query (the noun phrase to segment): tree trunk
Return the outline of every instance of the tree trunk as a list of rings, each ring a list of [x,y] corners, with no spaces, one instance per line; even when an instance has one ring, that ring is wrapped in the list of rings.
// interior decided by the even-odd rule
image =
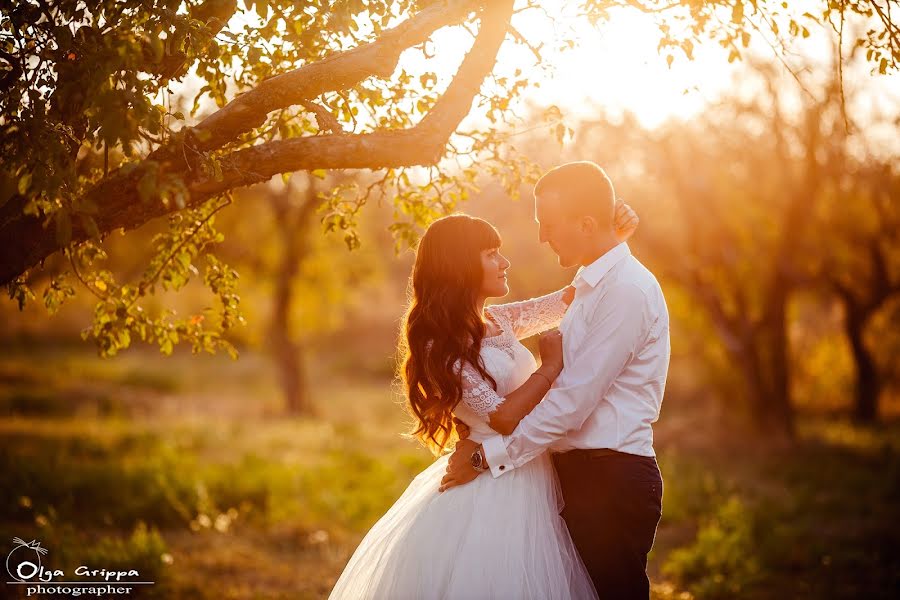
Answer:
[[[733,358],[740,366],[740,372],[746,387],[745,392],[754,426],[763,434],[788,439],[794,437],[794,416],[790,392],[786,337],[782,321],[773,320],[763,323],[754,334],[742,344],[742,352]]]
[[[787,297],[783,287],[772,299],[769,318],[763,322],[762,341],[759,350],[769,381],[768,397],[763,399],[762,407],[765,412],[760,421],[767,431],[777,431],[785,434],[791,439],[794,435],[794,414],[791,395],[789,355],[789,346],[786,311]]]
[[[282,387],[287,414],[294,416],[312,416],[316,413],[310,398],[306,369],[303,344],[293,339],[290,328],[290,315],[294,300],[292,287],[301,262],[308,253],[309,221],[314,214],[318,201],[312,177],[306,176],[307,185],[303,202],[299,204],[292,202],[292,196],[299,192],[289,184],[282,193],[272,197],[271,201],[282,246],[281,258],[275,273],[275,287],[271,328],[272,348]]]
[[[762,432],[792,439],[794,432],[794,415],[790,390],[789,352],[786,315],[787,289],[778,287],[766,300],[767,306],[764,319],[752,320],[748,315],[748,311],[742,307],[732,313],[728,312],[713,288],[694,275],[684,278],[698,303],[710,316],[715,332],[742,379],[743,389],[738,392],[746,401],[755,426]]]
[[[315,412],[310,396],[305,364],[305,354],[301,345],[291,341],[285,333],[277,333],[277,328],[280,322],[276,320],[273,323],[273,348],[285,405],[285,412],[292,416],[314,416]]]
[[[882,384],[874,358],[866,346],[863,337],[867,317],[845,302],[845,309],[846,315],[844,321],[845,333],[850,343],[855,369],[855,393],[854,416],[858,422],[870,424],[876,422],[878,417],[878,400],[880,395]]]
[[[290,330],[290,308],[293,303],[292,284],[296,270],[296,254],[285,248],[277,274],[271,330],[272,349],[280,380],[287,414],[294,416],[312,416],[314,412],[309,394],[304,362],[304,355],[302,346],[291,339]]]

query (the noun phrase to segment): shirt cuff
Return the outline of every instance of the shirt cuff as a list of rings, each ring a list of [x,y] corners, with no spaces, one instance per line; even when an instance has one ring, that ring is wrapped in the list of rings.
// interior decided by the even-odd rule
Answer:
[[[486,439],[482,443],[482,447],[493,477],[496,478],[506,472],[513,470],[514,466],[508,454],[503,436],[496,435]]]

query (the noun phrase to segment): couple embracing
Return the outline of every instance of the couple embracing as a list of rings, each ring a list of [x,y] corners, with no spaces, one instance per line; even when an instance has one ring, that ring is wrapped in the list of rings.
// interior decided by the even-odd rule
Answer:
[[[433,222],[420,241],[412,276],[413,296],[405,321],[403,376],[409,408],[416,421],[415,437],[442,456],[420,474],[362,540],[330,594],[333,599],[415,600],[644,599],[650,597],[646,566],[661,514],[662,482],[653,447],[652,423],[658,419],[670,357],[668,312],[658,281],[631,253],[626,242],[638,223],[629,206],[617,202],[612,182],[597,164],[577,161],[552,169],[539,180],[533,192],[541,242],[549,243],[562,267],[581,266],[570,286],[531,300],[486,306],[486,299],[508,295],[506,272],[511,263],[500,253],[501,237],[487,221],[457,214]],[[540,332],[541,366],[520,341]],[[452,454],[442,454],[456,431],[460,438]]]

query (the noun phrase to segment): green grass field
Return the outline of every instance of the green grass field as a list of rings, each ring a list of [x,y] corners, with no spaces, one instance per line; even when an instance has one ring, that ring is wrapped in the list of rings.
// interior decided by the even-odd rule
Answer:
[[[224,357],[159,356],[134,351],[111,361],[99,361],[84,346],[37,346],[7,348],[0,359],[1,538],[39,539],[49,551],[44,563],[70,571],[80,564],[137,569],[156,584],[140,591],[142,598],[324,598],[361,537],[431,458],[425,451],[401,436],[407,421],[385,374],[323,359],[314,360],[316,419],[282,418],[275,376],[266,360],[248,353],[235,363]],[[650,565],[656,598],[890,598],[900,587],[900,525],[897,520],[900,491],[900,426],[861,429],[842,421],[804,417],[796,444],[768,447],[765,440],[716,430],[717,423],[674,403],[665,406],[658,428],[658,448],[665,484],[663,517]]]

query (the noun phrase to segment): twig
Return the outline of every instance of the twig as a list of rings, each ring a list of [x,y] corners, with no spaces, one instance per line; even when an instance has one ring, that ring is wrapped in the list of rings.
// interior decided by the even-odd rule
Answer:
[[[510,22],[508,29],[509,31],[517,41],[529,48],[529,49],[535,57],[537,63],[544,61],[540,53],[540,49],[544,46],[542,42],[536,49]]]
[[[337,135],[341,135],[346,133],[335,116],[323,107],[309,100],[300,101],[302,106],[315,115],[317,125],[320,130],[328,130]]]
[[[138,287],[138,294],[128,306],[133,306],[137,299],[145,293],[147,287],[155,282],[161,274],[163,270],[172,260],[186,243],[191,240],[214,215],[222,209],[232,203],[231,197],[226,197],[226,201],[213,210],[177,245],[161,264],[153,275],[141,283]]]
[[[105,301],[109,299],[109,295],[102,295],[91,285],[83,278],[72,256],[71,250],[67,247],[65,250],[65,254],[69,261],[76,277],[82,284],[88,290],[99,299]]]
[[[849,133],[850,126],[846,110],[846,100],[844,90],[843,63],[843,36],[845,17],[846,0],[841,0],[840,9],[840,21],[838,33],[838,46],[837,50],[840,103],[841,116],[844,123],[845,131]]]
[[[774,55],[796,81],[802,90],[813,100],[817,100],[814,94],[808,89],[800,78],[797,72],[786,62],[784,58],[775,46],[766,36],[762,30],[752,19],[748,18],[748,21],[751,25],[761,36],[766,43],[772,50]],[[772,23],[761,13],[762,18],[764,19],[773,31]]]

